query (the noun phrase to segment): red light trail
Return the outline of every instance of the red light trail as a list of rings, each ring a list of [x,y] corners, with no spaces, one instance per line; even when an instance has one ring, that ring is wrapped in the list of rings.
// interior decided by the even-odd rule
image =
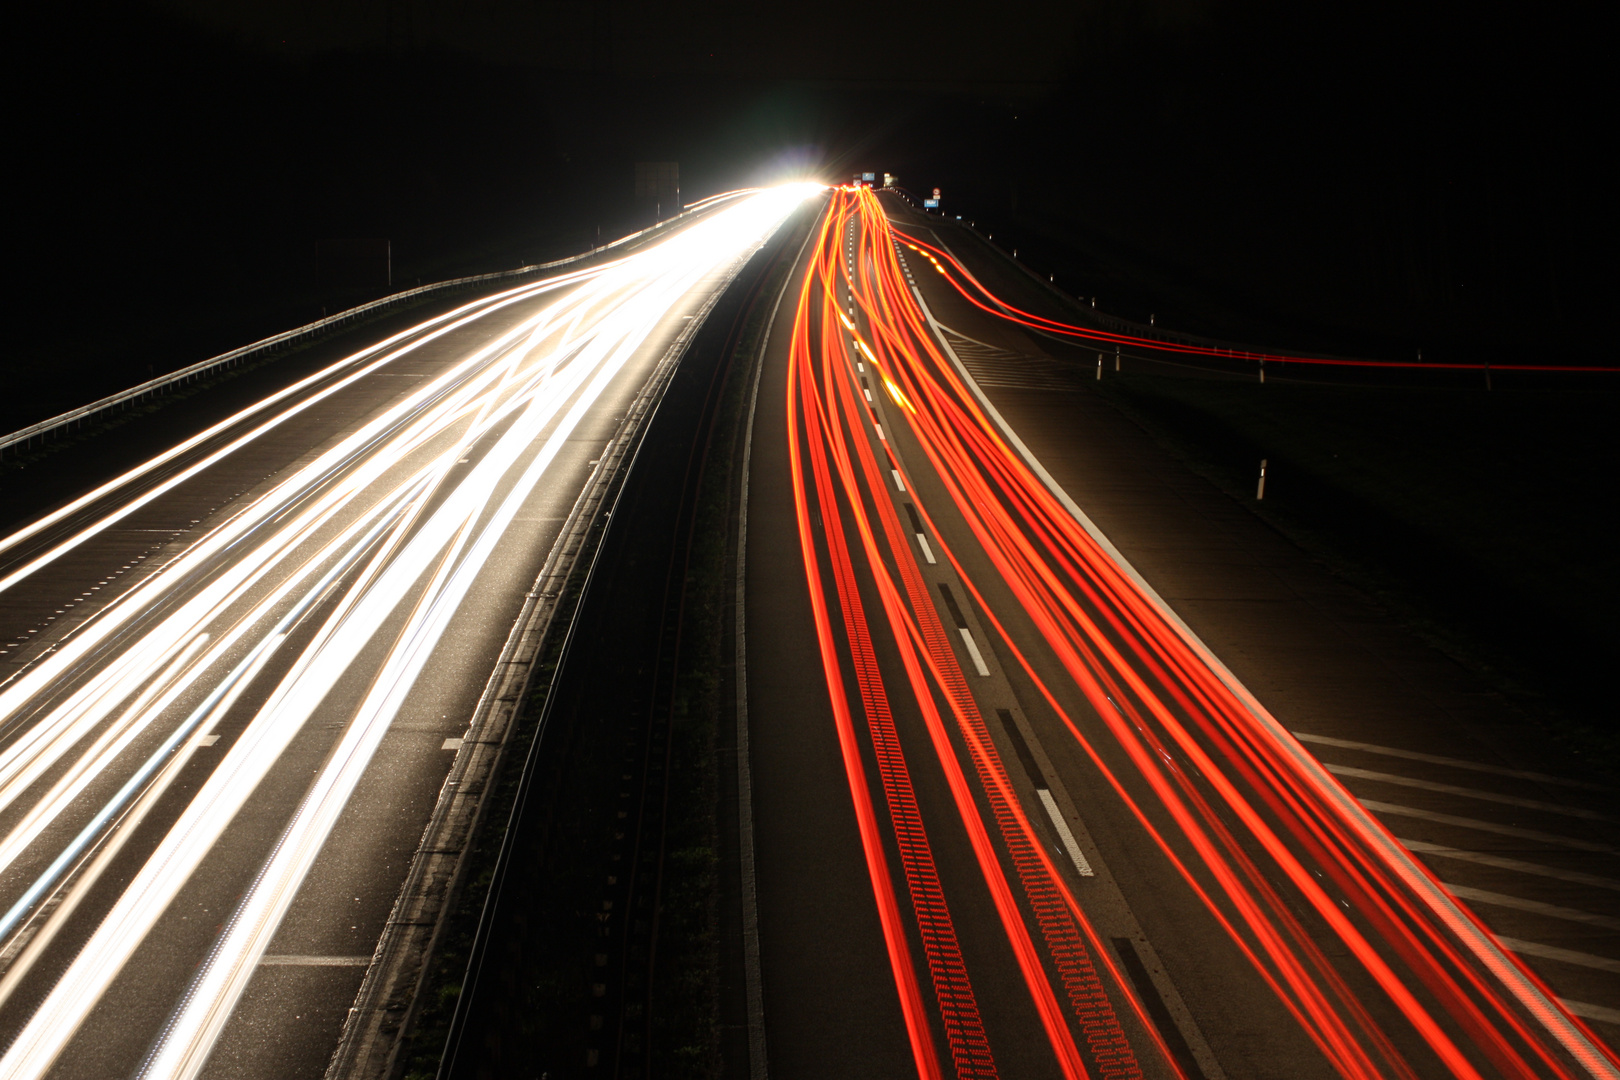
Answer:
[[[1289,354],[1165,340],[1084,327],[1051,319],[1017,308],[994,295],[949,252],[899,230],[894,233],[909,247],[923,255],[968,302],[987,313],[1045,333],[1081,341],[1130,346],[1164,352],[1230,361],[1283,362],[1315,366],[1468,371],[1559,372],[1618,373],[1620,366],[1471,363],[1375,360]]]
[[[860,838],[919,1075],[996,1076],[994,1030],[987,1031],[933,853],[941,835],[964,836],[998,921],[1006,964],[1013,966],[1063,1076],[1137,1077],[1150,1059],[1155,1071],[1187,1075],[1101,939],[1027,815],[972,693],[901,514],[914,509],[1004,652],[1208,915],[1342,1077],[1620,1077],[1613,1055],[1294,740],[1033,470],[947,352],[902,264],[902,243],[927,256],[963,295],[991,314],[1058,332],[1093,333],[1039,319],[994,299],[949,255],[896,232],[870,189],[838,189],[822,222],[793,323],[786,404],[799,536],[821,657]],[[918,769],[941,771],[949,800],[920,801],[912,779]],[[901,711],[921,729],[908,742],[895,721]],[[872,389],[891,399],[880,418]]]

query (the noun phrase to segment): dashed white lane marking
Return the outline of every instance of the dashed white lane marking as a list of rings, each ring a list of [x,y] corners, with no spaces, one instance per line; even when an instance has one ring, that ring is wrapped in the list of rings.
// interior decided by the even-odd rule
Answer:
[[[275,955],[265,954],[260,959],[260,965],[281,966],[346,967],[365,967],[370,965],[372,956],[362,956],[295,955],[291,954]]]
[[[1610,789],[1599,784],[1559,777],[1537,772],[1514,769],[1460,759],[1304,733],[1292,732],[1299,741],[1362,751],[1380,755],[1427,762],[1447,766],[1534,781],[1591,790],[1606,791]]]
[[[1557,919],[1583,923],[1620,932],[1620,918],[1569,908],[1540,901],[1508,895],[1448,882],[1442,882],[1449,891],[1459,898],[1475,904],[1480,903],[1520,910]]]
[[[914,535],[916,535],[919,545],[928,564],[936,564],[936,559],[925,534],[919,532]]]
[[[1375,813],[1413,818],[1540,842],[1573,849],[1620,855],[1620,848],[1544,832],[1401,805],[1362,799],[1361,804]]]
[[[901,474],[898,469],[890,469],[898,489],[902,493],[906,491]]]
[[[1620,973],[1620,960],[1498,935],[1497,940],[1503,947],[1518,953],[1616,973]]]
[[[464,742],[463,738],[457,737],[445,738],[441,746],[441,750],[459,750]]]
[[[1467,851],[1417,840],[1396,838],[1413,853],[1433,855],[1518,872],[1554,878],[1602,888],[1620,891],[1620,880],[1583,872],[1545,866],[1483,852]]]
[[[977,672],[981,676],[988,677],[990,673],[970,630],[966,627],[958,627]]]
[[[203,748],[210,747],[216,744],[220,737],[217,733],[199,736],[194,740],[194,744],[198,747]]]
[[[1560,998],[1560,1004],[1571,1013],[1582,1018],[1597,1020],[1611,1024],[1620,1025],[1620,1010],[1583,1002]]]
[[[1094,871],[1082,853],[1072,832],[1063,818],[1049,789],[1039,786],[1037,793],[1056,829],[1067,853],[1076,867],[1079,874],[1085,877],[1095,877]]]
[[[1455,785],[1439,783],[1397,775],[1333,764],[1324,764],[1326,770],[1336,775],[1462,796],[1475,799],[1596,821],[1613,822],[1614,818],[1595,811],[1537,800],[1523,798]]]

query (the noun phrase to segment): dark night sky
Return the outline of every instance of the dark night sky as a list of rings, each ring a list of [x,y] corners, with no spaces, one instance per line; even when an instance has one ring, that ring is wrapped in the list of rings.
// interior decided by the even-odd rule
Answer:
[[[687,197],[807,169],[835,179],[856,168],[896,170],[910,186],[946,188],[949,205],[1013,239],[1066,286],[1124,314],[1271,344],[1373,352],[1595,359],[1607,353],[1596,328],[1614,284],[1604,251],[1612,235],[1602,27],[1544,7],[1258,0],[1009,0],[901,5],[609,0],[495,0],[437,6],[402,0],[179,0],[39,9],[13,28],[7,140],[20,190],[8,222],[14,330],[0,369],[9,389],[4,429],[83,399],[306,319],[328,301],[314,275],[314,243],[321,238],[389,237],[400,279],[431,278],[577,250],[596,231],[620,233],[652,212],[630,199],[634,160],[679,159]]]

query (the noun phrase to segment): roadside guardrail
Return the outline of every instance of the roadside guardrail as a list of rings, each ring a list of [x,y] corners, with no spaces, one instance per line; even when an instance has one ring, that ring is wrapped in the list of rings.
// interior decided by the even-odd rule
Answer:
[[[273,352],[300,344],[385,310],[410,303],[424,296],[530,275],[574,263],[627,244],[726,199],[746,194],[748,190],[720,194],[688,205],[676,216],[580,254],[509,270],[449,279],[394,293],[199,362],[158,377],[0,437],[0,458],[14,448],[27,449],[32,444],[104,413],[127,408],[150,397]]]

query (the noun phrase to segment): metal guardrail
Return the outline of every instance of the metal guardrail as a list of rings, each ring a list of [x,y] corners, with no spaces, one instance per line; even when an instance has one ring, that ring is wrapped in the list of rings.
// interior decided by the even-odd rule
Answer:
[[[13,447],[27,448],[32,443],[112,409],[126,408],[151,396],[257,357],[322,335],[376,313],[434,293],[452,291],[482,283],[525,276],[577,262],[624,245],[746,191],[725,193],[695,202],[671,218],[580,254],[516,269],[444,280],[392,294],[230,351],[167,374],[0,437],[0,458]]]
[[[1620,374],[1620,366],[1592,364],[1506,364],[1485,359],[1478,362],[1425,362],[1420,351],[1416,361],[1358,357],[1302,350],[1285,353],[1134,321],[1085,307],[1082,297],[1072,297],[1011,252],[1001,246],[969,220],[941,216],[942,220],[963,230],[1005,258],[1066,307],[1078,309],[1082,317],[1074,322],[1076,329],[1086,320],[1097,326],[1098,339],[1082,342],[1030,324],[1029,332],[1083,349],[1097,349],[1099,364],[1105,359],[1107,346],[1114,346],[1116,362],[1121,357],[1253,377],[1264,383],[1267,360],[1273,363],[1273,378],[1289,363],[1295,379],[1300,368],[1358,369],[1362,374],[1372,372],[1409,374],[1419,372],[1453,375],[1483,375],[1485,389],[1492,389],[1494,374]],[[917,199],[909,192],[897,187],[887,189],[916,207]],[[1182,354],[1179,360],[1166,359],[1161,353]]]
[[[990,235],[979,229],[973,221],[958,217],[953,219],[940,212],[940,219],[972,234],[983,244],[1005,257],[1035,283],[1069,306],[1077,306],[1084,317],[1092,320],[1102,328],[1146,339],[1227,350],[1234,359],[1269,355],[1269,350],[1219,339],[1142,323],[1120,316],[1110,314],[1082,304],[1083,298],[1067,293],[1011,251],[994,241]],[[906,189],[895,187],[886,190],[896,193],[924,212],[919,200]],[[1300,350],[1294,354],[1302,358],[1342,359],[1335,354],[1314,352]]]

